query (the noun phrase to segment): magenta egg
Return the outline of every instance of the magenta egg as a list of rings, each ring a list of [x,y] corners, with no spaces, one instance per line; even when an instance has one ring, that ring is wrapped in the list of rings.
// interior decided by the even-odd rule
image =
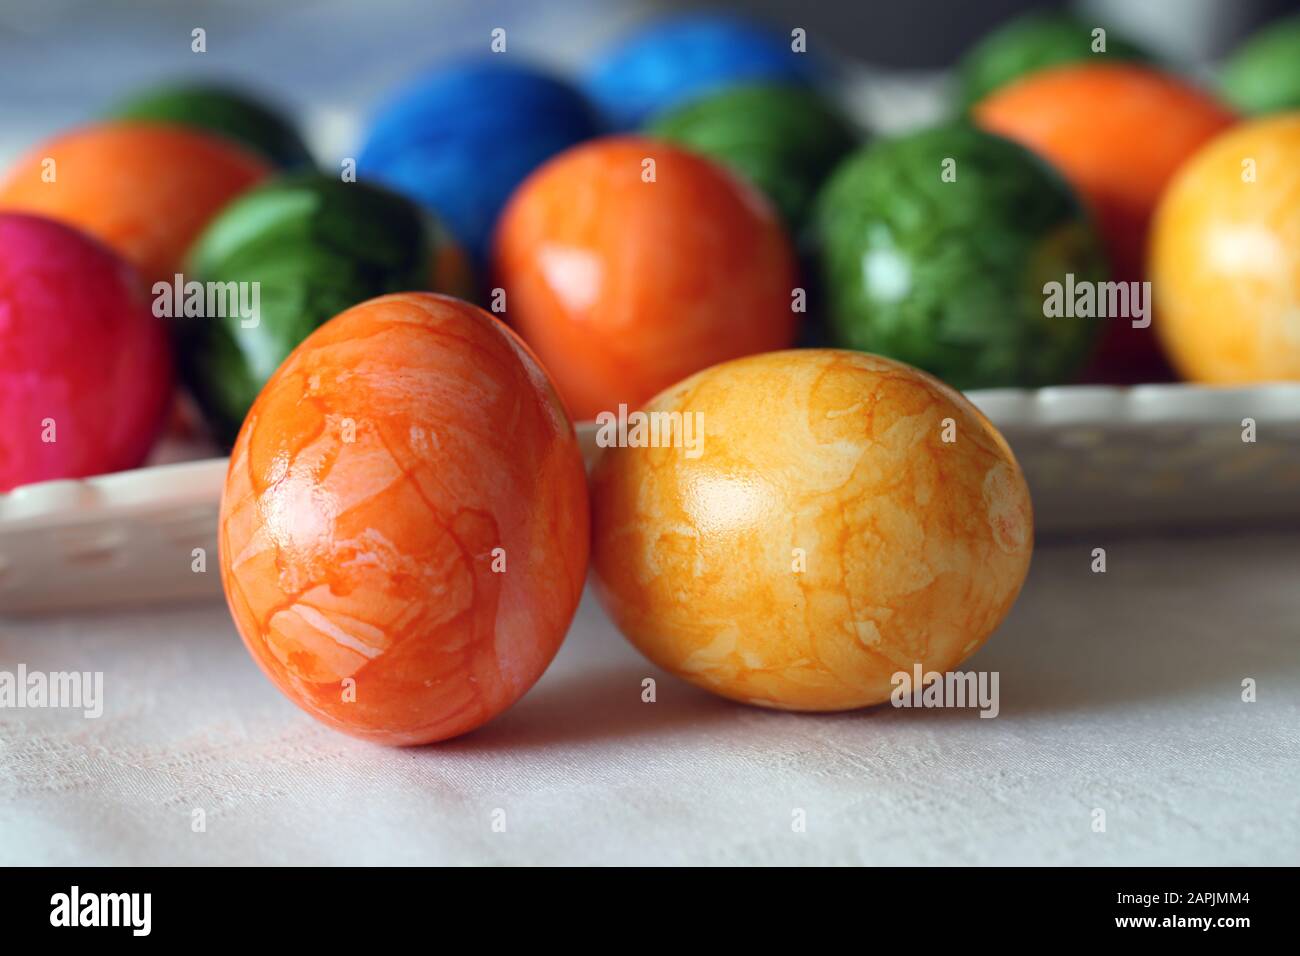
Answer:
[[[135,467],[143,462],[158,434],[171,394],[172,376],[167,327],[153,312],[145,286],[129,265],[96,240],[66,226],[33,215],[0,213],[0,424],[0,492],[37,481],[93,475]]]

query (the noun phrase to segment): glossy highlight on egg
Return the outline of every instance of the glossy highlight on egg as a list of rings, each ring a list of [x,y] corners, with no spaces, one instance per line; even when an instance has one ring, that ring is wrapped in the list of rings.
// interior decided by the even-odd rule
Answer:
[[[722,360],[793,345],[798,318],[796,266],[792,246],[774,208],[753,188],[716,163],[676,146],[642,137],[610,137],[572,148],[545,165],[520,187],[503,214],[496,238],[495,275],[505,297],[505,318],[534,349],[554,379],[569,411],[579,421],[626,404],[633,408],[685,376]]]
[[[540,365],[509,330],[472,304],[429,293],[402,293],[369,300],[333,318],[306,339],[271,378],[252,408],[234,446],[219,519],[222,581],[238,629],[255,661],[284,694],[318,720],[355,736],[390,744],[424,744],[471,731],[508,707],[536,681],[560,647],[583,588],[588,556],[588,506],[583,462],[572,427]]]
[[[962,395],[909,365],[859,352],[811,348],[746,357],[704,370],[658,395],[643,412],[687,416],[704,428],[697,448],[686,442],[629,443],[604,450],[592,473],[593,566],[603,602],[620,630],[650,661],[703,688],[736,701],[786,710],[837,711],[877,704],[889,698],[894,674],[952,670],[977,650],[1007,615],[1024,581],[1033,548],[1032,508],[1024,479],[1008,444]]]

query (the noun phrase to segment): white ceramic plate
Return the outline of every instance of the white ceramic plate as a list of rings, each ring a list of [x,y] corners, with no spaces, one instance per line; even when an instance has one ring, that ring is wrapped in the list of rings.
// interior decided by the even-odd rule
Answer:
[[[1300,519],[1300,383],[1240,389],[1214,389],[1189,385],[1158,385],[1123,388],[1082,386],[970,392],[969,396],[1003,432],[1021,461],[1033,494],[1039,535],[1086,534],[1101,540],[1120,531],[1174,528],[1189,530]],[[0,615],[219,596],[216,547],[217,512],[226,469],[224,458],[196,458],[211,449],[166,445],[149,468],[79,480],[44,482],[0,495]],[[589,459],[594,450],[594,428],[583,424],[578,431]],[[1254,420],[1255,442],[1243,441],[1244,419]]]

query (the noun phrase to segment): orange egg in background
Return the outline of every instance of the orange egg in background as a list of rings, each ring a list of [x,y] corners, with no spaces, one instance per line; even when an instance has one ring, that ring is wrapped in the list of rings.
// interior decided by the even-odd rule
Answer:
[[[1236,115],[1212,96],[1182,79],[1136,63],[1061,67],[1035,73],[992,94],[974,107],[973,117],[980,127],[1020,142],[1057,167],[1081,195],[1097,218],[1116,279],[1129,282],[1145,280],[1145,254],[1151,217],[1163,191],[1181,164],[1197,149],[1233,123]],[[1167,377],[1154,328],[1134,328],[1131,321],[1103,318],[1110,326],[1086,379],[1133,382]]]
[[[470,731],[507,708],[538,679],[562,643],[584,585],[588,554],[588,502],[583,461],[571,424],[538,362],[506,327],[469,303],[429,293],[403,293],[369,300],[336,316],[304,340],[272,377],[252,407],[234,446],[220,512],[220,565],[229,605],[241,637],[261,668],[292,701],[328,725],[363,738],[391,744],[423,744]]]
[[[132,123],[106,123],[74,129],[36,146],[0,177],[0,210],[26,211],[61,221],[99,238],[138,268],[149,283],[174,277],[192,240],[225,204],[272,172],[266,161],[226,140],[180,127]]]
[[[1033,509],[1021,470],[1002,436],[961,394],[913,367],[863,352],[805,348],[740,358],[695,374],[647,403],[642,413],[679,416],[681,441],[605,448],[592,472],[593,567],[602,600],[622,632],[647,658],[680,677],[726,698],[778,709],[828,711],[870,706],[890,698],[894,674],[951,670],[977,650],[1007,615],[1024,581],[1033,551]]]
[[[1157,327],[1174,364],[1187,379],[1212,384],[1241,384],[1300,379],[1300,111],[1242,124],[1224,134],[1199,151],[1178,173],[1157,210],[1152,233],[1151,275],[1159,319]]]
[[[505,318],[539,354],[575,419],[590,419],[623,403],[634,407],[692,372],[730,358],[792,345],[799,316],[792,307],[797,270],[793,250],[774,209],[754,190],[711,161],[665,143],[634,137],[612,137],[577,146],[551,160],[521,185],[507,206],[497,231],[494,262],[497,285],[506,291]]]

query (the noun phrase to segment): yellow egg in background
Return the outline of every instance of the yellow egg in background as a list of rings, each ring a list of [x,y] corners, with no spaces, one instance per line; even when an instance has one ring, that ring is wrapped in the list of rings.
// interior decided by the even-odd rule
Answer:
[[[1156,327],[1172,363],[1187,379],[1210,384],[1241,384],[1300,379],[1300,111],[1243,124],[1224,133],[1197,152],[1177,174],[1157,209],[1153,228],[1150,264]]]
[[[780,709],[830,711],[862,707],[888,700],[897,672],[951,670],[972,654],[999,625],[1014,602],[1028,571],[1033,545],[1032,507],[1022,472],[1002,436],[963,396],[936,379],[902,363],[854,351],[810,349],[762,354],[712,366],[660,394],[619,428],[611,424],[598,440],[607,445],[592,473],[593,559],[600,595],[618,627],[653,663],[727,698]]]

